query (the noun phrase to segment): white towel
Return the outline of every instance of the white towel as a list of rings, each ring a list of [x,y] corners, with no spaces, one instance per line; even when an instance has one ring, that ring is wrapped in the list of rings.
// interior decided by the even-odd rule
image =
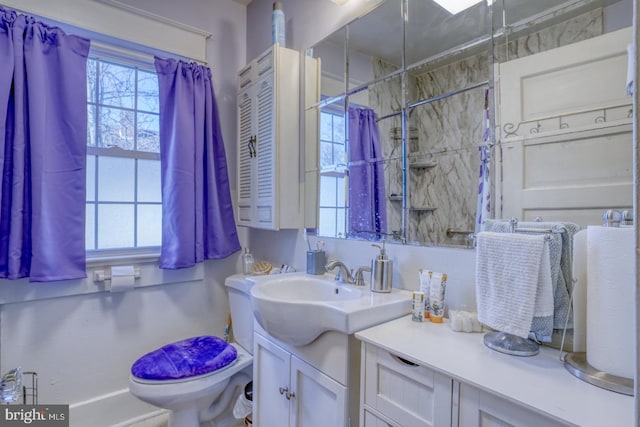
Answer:
[[[544,235],[532,235],[512,233],[479,232],[477,236],[476,267],[476,294],[478,309],[478,320],[491,328],[525,338],[528,337],[532,322],[534,316],[553,316],[554,306],[549,251]]]

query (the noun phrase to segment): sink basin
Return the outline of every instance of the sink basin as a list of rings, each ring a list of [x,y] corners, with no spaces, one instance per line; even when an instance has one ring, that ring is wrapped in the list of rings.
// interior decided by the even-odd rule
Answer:
[[[330,330],[348,334],[352,334],[363,329],[409,314],[411,307],[411,292],[394,288],[391,293],[379,293],[371,292],[368,286],[358,287],[337,282],[330,276],[314,276],[303,273],[289,273],[278,275],[254,277],[250,279],[256,283],[251,289],[251,302],[255,318],[262,328],[275,338],[296,346],[302,346],[310,343],[323,333]]]
[[[277,278],[272,278],[261,283],[258,293],[258,297],[274,300],[279,300],[291,302],[305,302],[336,301],[356,299],[362,297],[362,290],[352,286],[344,286],[334,280],[320,279],[313,276],[306,275],[302,276],[298,275],[294,277],[290,274]]]

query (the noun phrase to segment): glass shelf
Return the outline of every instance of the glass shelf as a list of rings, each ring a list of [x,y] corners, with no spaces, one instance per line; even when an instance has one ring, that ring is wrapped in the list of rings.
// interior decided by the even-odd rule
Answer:
[[[432,212],[436,210],[438,208],[425,206],[426,207],[410,207],[409,210],[415,212]]]
[[[424,160],[426,161],[416,161],[409,164],[409,168],[414,169],[429,169],[434,167],[438,164],[436,162],[432,161]]]

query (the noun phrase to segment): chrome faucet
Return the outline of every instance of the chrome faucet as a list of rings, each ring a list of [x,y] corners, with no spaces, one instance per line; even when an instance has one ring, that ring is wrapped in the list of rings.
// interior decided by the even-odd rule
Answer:
[[[357,269],[355,277],[355,285],[358,286],[363,286],[365,285],[364,272],[372,272],[371,267],[366,266],[362,266]]]
[[[354,277],[353,277],[351,272],[343,262],[336,260],[331,260],[325,265],[325,270],[329,272],[337,268],[338,268],[336,273],[335,280],[346,283],[353,284],[355,283]]]

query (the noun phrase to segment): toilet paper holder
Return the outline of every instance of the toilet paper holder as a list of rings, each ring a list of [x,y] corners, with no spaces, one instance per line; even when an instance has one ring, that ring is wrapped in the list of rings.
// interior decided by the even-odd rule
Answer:
[[[111,268],[107,268],[103,269],[98,269],[93,271],[93,282],[100,283],[111,280]],[[139,279],[141,276],[140,270],[137,266],[134,269],[134,279]]]

